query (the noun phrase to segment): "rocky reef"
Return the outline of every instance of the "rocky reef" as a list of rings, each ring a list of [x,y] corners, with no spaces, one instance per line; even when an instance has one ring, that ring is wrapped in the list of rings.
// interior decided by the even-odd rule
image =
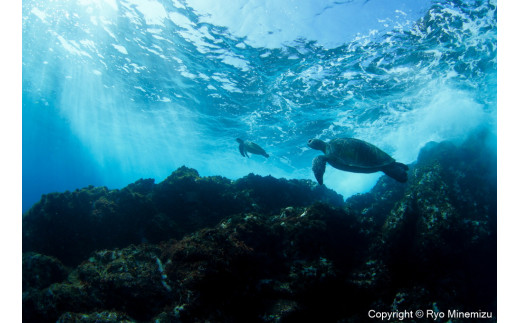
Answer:
[[[322,186],[318,186],[309,180],[294,180],[276,179],[270,176],[264,177],[252,174],[234,181],[221,177],[200,177],[196,170],[181,166],[161,183],[155,184],[153,179],[142,179],[120,190],[110,190],[105,187],[95,187],[91,186],[71,192],[46,194],[23,217],[23,251],[33,251],[56,257],[66,265],[76,265],[88,257],[95,250],[120,247],[147,242],[156,243],[170,239],[179,239],[188,234],[203,228],[216,225],[225,218],[237,213],[258,212],[271,215],[279,212],[280,208],[288,206],[307,206],[319,201],[340,208],[343,204],[342,196]]]
[[[193,169],[181,167],[159,184],[150,179],[140,180],[120,190],[110,190],[104,187],[89,187],[71,192],[47,194],[23,216],[23,321],[29,322],[370,322],[369,311],[374,313],[431,310],[448,315],[448,311],[492,313],[492,318],[478,321],[496,321],[496,219],[496,158],[483,148],[481,134],[458,146],[447,142],[429,144],[423,148],[416,163],[410,166],[408,183],[401,184],[383,175],[371,192],[354,196],[344,201],[340,195],[311,181],[278,179],[251,174],[235,181],[220,177],[202,177]],[[455,317],[451,322],[466,322]]]

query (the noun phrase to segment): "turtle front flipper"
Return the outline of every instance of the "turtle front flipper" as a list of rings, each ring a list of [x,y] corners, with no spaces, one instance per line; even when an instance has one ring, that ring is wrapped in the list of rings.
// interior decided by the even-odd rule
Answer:
[[[312,165],[312,169],[314,173],[316,179],[319,184],[322,185],[323,183],[323,176],[325,171],[326,165],[326,157],[323,155],[321,155],[314,158]]]
[[[245,149],[245,145],[242,143],[240,143],[239,146],[239,150],[242,156],[245,157],[247,156]]]
[[[246,150],[245,145],[243,140],[239,138],[236,138],[236,140],[239,144],[239,150],[242,156],[245,157],[247,156],[248,157],[246,153]]]

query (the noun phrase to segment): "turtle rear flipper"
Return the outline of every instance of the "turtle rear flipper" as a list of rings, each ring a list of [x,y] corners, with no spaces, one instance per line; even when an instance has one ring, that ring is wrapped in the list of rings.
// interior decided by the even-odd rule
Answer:
[[[404,164],[397,162],[395,162],[382,168],[382,170],[385,174],[402,183],[405,183],[407,180],[407,174],[408,166]]]

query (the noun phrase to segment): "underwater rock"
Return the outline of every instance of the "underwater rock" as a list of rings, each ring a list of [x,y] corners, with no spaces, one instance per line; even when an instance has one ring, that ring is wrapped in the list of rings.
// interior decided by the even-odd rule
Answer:
[[[481,147],[467,143],[459,147],[449,143],[430,143],[422,150],[417,162],[412,171],[413,175],[402,199],[396,202],[382,227],[382,243],[379,251],[390,273],[389,280],[396,286],[407,286],[410,281],[427,289],[433,300],[447,299],[456,290],[456,297],[449,303],[444,303],[447,307],[463,302],[479,308],[496,302],[496,281],[490,277],[496,277],[497,230],[496,225],[496,196],[497,192],[495,160],[484,154]]]
[[[170,302],[173,295],[172,290],[167,281],[162,264],[158,257],[161,251],[158,247],[144,244],[139,246],[131,246],[125,249],[105,250],[98,251],[76,268],[63,283],[58,283],[27,296],[24,300],[24,320],[31,318],[35,321],[56,321],[62,312],[79,313],[86,313],[93,312],[100,308],[116,310],[120,313],[125,313],[139,320],[148,320]],[[76,317],[76,314],[68,314],[68,317]],[[98,314],[88,314],[92,318]],[[65,323],[65,316],[60,318]]]
[[[358,226],[359,222],[345,211],[322,204],[318,204],[305,208],[291,208],[282,210],[278,216],[255,213],[249,213],[232,216],[213,228],[203,229],[179,241],[173,240],[156,245],[142,244],[121,249],[96,251],[70,273],[66,281],[32,293],[24,302],[24,317],[41,321],[54,321],[59,318],[63,321],[70,318],[85,318],[84,314],[73,313],[92,313],[104,309],[117,312],[130,320],[169,322],[173,321],[190,322],[199,320],[224,321],[230,318],[236,321],[249,321],[252,316],[264,317],[266,321],[296,315],[301,302],[305,307],[318,300],[324,283],[338,293],[346,287],[343,283],[339,284],[337,271],[347,271],[358,263],[368,241]]]
[[[85,314],[81,313],[71,313],[67,312],[60,316],[56,323],[65,323],[69,322],[86,323],[132,323],[136,322],[125,315],[120,313],[107,311],[97,312]]]
[[[370,192],[362,194],[357,194],[350,197],[346,200],[346,207],[353,212],[357,213],[361,217],[369,219],[379,226],[383,224],[388,214],[393,208],[395,203],[402,198],[407,187],[386,176],[382,176]]]
[[[65,264],[76,264],[98,246],[97,234],[92,235],[91,230],[99,220],[100,216],[92,216],[91,212],[95,214],[93,205],[95,201],[108,195],[108,190],[105,186],[97,188],[91,186],[74,192],[54,193],[43,195],[41,200],[22,217],[22,246],[23,252],[37,252],[56,257]]]
[[[335,192],[317,184],[310,180],[295,180],[277,179],[269,175],[264,177],[258,175],[250,174],[237,180],[235,184],[236,189],[244,193],[254,206],[254,209],[244,211],[255,211],[267,213],[277,213],[281,208],[289,206],[308,206],[315,202],[322,202],[336,207],[340,207],[344,206],[343,197]]]
[[[370,309],[385,312],[400,310],[428,309],[496,312],[496,168],[472,137],[465,144],[431,143],[422,150],[417,162],[410,167],[409,181],[405,186],[383,176],[369,193],[353,196],[344,203],[340,196],[309,181],[280,180],[251,174],[236,181],[218,177],[200,177],[195,170],[183,166],[158,185],[151,180],[141,180],[121,190],[91,187],[86,189],[47,196],[24,217],[24,241],[51,246],[62,238],[49,242],[34,224],[43,224],[47,230],[55,223],[60,230],[66,229],[59,219],[71,226],[65,237],[79,237],[82,243],[91,243],[84,237],[89,233],[103,242],[85,246],[73,245],[68,251],[48,249],[50,255],[75,256],[71,270],[58,270],[59,276],[48,275],[55,268],[64,268],[57,259],[33,253],[24,253],[24,283],[23,310],[25,322],[111,321],[168,322],[365,322]],[[117,248],[101,248],[100,244],[126,244]],[[110,238],[97,237],[95,230],[114,235]],[[79,210],[77,206],[89,206],[88,212]],[[91,225],[86,232],[78,223]]]
[[[161,183],[155,185],[153,179],[142,179],[120,190],[110,190],[105,187],[89,187],[70,192],[46,194],[23,217],[23,252],[31,251],[53,256],[57,258],[66,265],[76,265],[89,256],[92,251],[102,249],[119,248],[143,242],[158,243],[172,238],[179,239],[191,232],[218,224],[223,218],[242,212],[257,211],[273,214],[287,206],[308,206],[315,202],[320,201],[339,206],[343,205],[343,198],[338,194],[326,188],[318,187],[310,181],[277,179],[270,176],[264,177],[251,174],[234,182],[221,176],[200,177],[197,171],[183,166],[175,171]]]
[[[64,265],[56,258],[31,252],[27,253],[24,253],[22,259],[22,272],[23,276],[22,281],[22,291],[25,292],[32,288],[41,289],[49,286],[54,283],[63,281],[68,276],[68,271]]]
[[[417,164],[413,169],[413,177],[402,198],[396,203],[386,219],[383,229],[384,239],[396,241],[394,235],[401,236],[406,232],[413,244],[404,243],[410,247],[414,245],[418,248],[417,252],[423,254],[427,249],[429,255],[434,250],[445,255],[455,253],[463,253],[485,241],[493,240],[496,233],[496,197],[497,191],[496,180],[496,169],[487,155],[486,161],[492,165],[481,164],[483,160],[476,157],[477,152],[465,146],[457,147],[449,143],[436,144],[431,143],[421,152]]]
[[[138,320],[150,320],[152,313],[156,312],[171,301],[172,290],[164,273],[163,265],[158,257],[161,251],[160,247],[144,244],[139,246],[130,246],[124,249],[106,250],[97,251],[86,261],[77,267],[70,280],[76,284],[83,284],[88,286],[88,293],[94,295],[104,304],[106,309],[115,309],[121,313],[125,313]]]
[[[55,322],[59,316],[66,312],[87,312],[92,309],[103,305],[97,298],[95,294],[91,294],[85,286],[68,282],[53,284],[46,288],[39,290],[31,290],[23,295],[22,302],[23,322]]]
[[[322,204],[317,204],[310,207],[285,209],[276,216],[254,213],[233,216],[212,229],[205,229],[191,235],[178,242],[163,244],[164,251],[161,257],[167,277],[172,278],[172,289],[182,293],[176,297],[183,301],[176,304],[174,311],[161,314],[165,317],[175,318],[183,322],[198,321],[248,321],[261,319],[267,322],[277,319],[295,319],[317,303],[322,304],[323,308],[335,307],[340,302],[347,302],[349,288],[337,272],[347,272],[361,262],[368,243],[366,236],[361,229],[362,224],[345,211]],[[333,296],[336,301],[323,295],[323,291],[335,296],[343,293],[343,297]]]

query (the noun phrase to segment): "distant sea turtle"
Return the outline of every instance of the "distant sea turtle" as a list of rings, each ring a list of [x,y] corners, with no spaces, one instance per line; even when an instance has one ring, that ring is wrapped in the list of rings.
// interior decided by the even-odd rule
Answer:
[[[267,158],[270,156],[258,145],[257,144],[250,141],[243,141],[242,139],[238,138],[236,140],[239,144],[239,150],[242,156],[250,158],[249,157],[248,152],[254,154],[262,155],[263,156]]]
[[[335,168],[340,170],[358,173],[371,173],[380,171],[400,182],[406,183],[408,166],[404,164],[396,162],[392,157],[377,147],[371,144],[361,140],[353,138],[340,138],[331,140],[327,143],[318,139],[312,139],[308,140],[308,147],[322,151],[325,155],[318,156],[313,160],[312,169],[319,184],[323,184],[323,175],[325,171],[326,163],[328,163]]]

